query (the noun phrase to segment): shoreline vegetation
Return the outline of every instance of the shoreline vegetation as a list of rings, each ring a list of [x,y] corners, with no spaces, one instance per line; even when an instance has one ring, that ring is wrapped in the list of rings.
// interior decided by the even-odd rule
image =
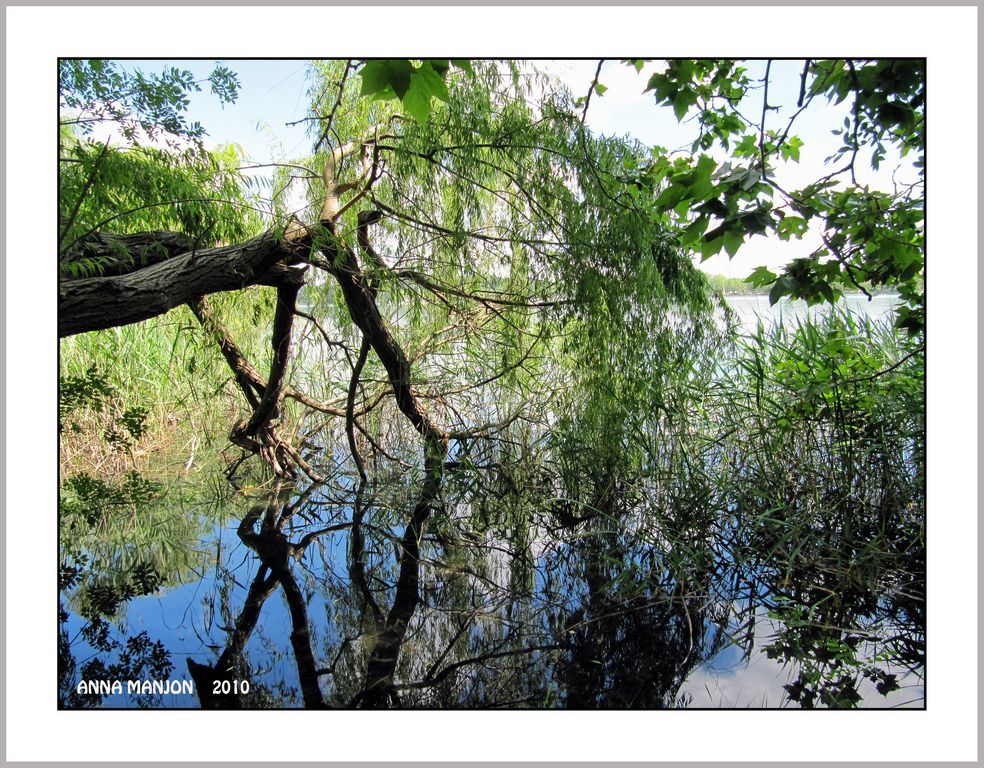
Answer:
[[[769,296],[768,286],[756,286],[742,278],[730,277],[722,275],[708,273],[706,277],[712,290],[726,296],[754,295]],[[899,295],[897,290],[893,287],[880,286],[878,287],[864,286],[871,296],[881,295],[892,296]],[[864,295],[859,291],[849,291],[844,295]]]

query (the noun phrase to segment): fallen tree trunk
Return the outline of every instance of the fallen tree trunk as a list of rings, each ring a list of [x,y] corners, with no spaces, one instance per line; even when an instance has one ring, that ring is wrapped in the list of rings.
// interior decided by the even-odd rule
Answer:
[[[310,230],[299,225],[285,231],[267,232],[244,243],[183,253],[126,274],[62,281],[59,286],[58,321],[59,337],[135,323],[166,313],[173,308],[209,294],[242,289],[251,285],[281,285],[290,278],[290,270],[284,266],[306,256],[313,240]]]
[[[199,303],[202,297],[213,293],[243,289],[252,285],[273,285],[280,289],[274,341],[274,363],[269,380],[261,385],[259,377],[230,341],[219,338],[220,346],[254,412],[243,428],[234,428],[234,441],[248,444],[251,450],[273,450],[267,458],[279,475],[287,469],[276,457],[284,450],[302,467],[303,462],[266,428],[282,394],[297,396],[283,380],[288,359],[294,300],[303,281],[302,271],[289,265],[301,263],[316,264],[331,273],[340,287],[351,317],[385,368],[398,407],[424,439],[425,457],[446,453],[449,435],[431,419],[414,392],[411,365],[398,341],[394,338],[377,305],[374,284],[362,270],[353,249],[335,242],[332,221],[323,221],[313,230],[298,223],[283,231],[271,231],[240,244],[182,253],[125,274],[62,281],[59,286],[59,337],[136,323],[160,315],[182,304],[189,304],[202,322],[208,307]],[[373,262],[379,259],[368,243],[367,228],[379,218],[371,213],[359,218],[359,244]],[[159,233],[146,233],[129,243],[146,251],[147,238]],[[115,248],[129,241],[111,235]],[[323,257],[313,258],[312,249],[320,250]],[[265,432],[260,442],[254,439],[259,432]],[[221,330],[212,327],[213,336]],[[352,406],[346,411],[351,419]]]

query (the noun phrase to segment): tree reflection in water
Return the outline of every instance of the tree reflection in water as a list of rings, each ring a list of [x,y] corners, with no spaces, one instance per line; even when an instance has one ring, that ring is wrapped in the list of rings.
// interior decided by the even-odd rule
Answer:
[[[684,526],[671,515],[639,514],[635,495],[615,482],[581,502],[561,501],[547,493],[548,477],[525,485],[523,496],[487,491],[511,484],[498,470],[485,470],[486,484],[478,495],[453,465],[449,471],[430,473],[415,489],[398,481],[352,484],[348,476],[304,488],[277,486],[242,518],[236,531],[250,552],[252,579],[213,662],[186,659],[203,709],[292,705],[287,677],[298,681],[301,706],[359,708],[565,707],[572,708],[659,708],[686,705],[679,688],[691,673],[730,644],[751,654],[757,620],[770,615],[769,656],[793,663],[798,676],[787,687],[789,699],[803,705],[849,706],[857,702],[859,681],[869,677],[884,694],[894,689],[907,669],[920,672],[924,664],[919,548],[910,546],[918,534],[904,513],[868,522],[879,530],[852,531],[857,541],[844,537],[845,520],[826,532],[817,527],[794,558],[775,551],[778,545],[761,515],[746,519],[690,514]],[[262,616],[271,595],[281,592],[291,626],[281,636],[296,673],[274,682],[263,652],[279,630]],[[895,557],[868,560],[852,546],[876,536],[894,542]],[[249,694],[214,682],[252,681]],[[246,653],[257,627],[269,637]],[[543,502],[531,503],[529,489],[539,490]]]
[[[339,428],[317,436],[323,484],[276,486],[233,525],[246,558],[223,543],[225,522],[150,494],[134,500],[133,520],[148,520],[136,561],[128,532],[115,531],[113,505],[96,509],[96,485],[77,508],[63,504],[60,700],[64,707],[100,705],[70,694],[79,676],[104,670],[135,675],[171,670],[170,654],[183,653],[205,708],[322,707],[363,708],[663,708],[690,704],[684,681],[724,653],[747,660],[761,652],[790,669],[783,702],[806,707],[875,706],[912,681],[919,687],[925,662],[924,428],[905,398],[919,397],[918,371],[899,385],[864,379],[845,390],[851,409],[806,402],[785,380],[752,382],[746,395],[762,402],[750,412],[731,392],[714,409],[665,411],[585,409],[581,418],[533,427],[515,420],[496,433],[446,446],[439,436],[424,435],[425,462],[417,461],[421,433],[390,434],[385,464],[374,449],[371,469],[342,447],[346,436]],[[163,626],[201,640],[184,642],[125,625],[126,605],[158,590],[174,590],[153,599],[172,612]],[[202,579],[207,592],[182,605],[179,586]],[[161,521],[171,525],[174,540],[164,546],[157,533]],[[194,542],[203,525],[212,532],[201,547]],[[114,640],[111,624],[127,630]]]

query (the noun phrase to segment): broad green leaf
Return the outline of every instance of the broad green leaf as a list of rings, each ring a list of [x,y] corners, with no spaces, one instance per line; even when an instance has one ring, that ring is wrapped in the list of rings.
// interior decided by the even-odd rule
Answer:
[[[697,241],[706,230],[708,225],[709,218],[704,215],[689,225],[681,234],[679,239],[681,246],[685,247]]]
[[[446,74],[449,68],[449,60],[445,59],[428,59],[425,63],[431,67],[434,71],[443,78]]]
[[[673,208],[679,204],[683,199],[687,197],[687,191],[685,187],[681,185],[671,183],[667,188],[663,190],[657,198],[655,202],[656,207],[663,210],[668,210]]]
[[[403,106],[406,110],[417,122],[422,124],[426,123],[432,110],[431,103],[431,95],[427,93],[425,87],[419,87],[416,80],[414,80],[402,101]]]
[[[759,266],[744,280],[752,285],[759,286],[766,285],[772,283],[777,279],[777,275],[764,266]]]
[[[778,278],[769,293],[769,299],[770,305],[775,305],[782,297],[791,293],[792,289],[792,279],[785,275]]]
[[[697,95],[689,91],[680,91],[673,100],[673,109],[678,121],[682,120],[686,115],[691,107],[697,102]]]
[[[412,69],[410,62],[406,60],[371,60],[366,63],[360,72],[362,82],[360,96],[372,96],[383,99],[390,98],[390,92],[398,98],[402,99],[409,88]]]
[[[822,281],[817,284],[817,289],[828,303],[833,304],[837,298],[831,286],[826,281]]]
[[[783,159],[786,160],[792,159],[798,163],[800,159],[800,149],[803,144],[802,140],[794,136],[790,136],[780,149],[780,153]]]
[[[801,238],[808,230],[808,224],[806,220],[797,216],[786,216],[778,220],[777,229],[780,239],[785,240],[789,240],[792,238]]]
[[[720,236],[709,241],[705,240],[700,249],[702,262],[715,255],[720,251],[724,243],[724,236]]]
[[[751,134],[745,134],[735,147],[734,154],[739,157],[746,156],[750,156],[758,154],[758,137]]]
[[[434,70],[430,62],[424,62],[419,69],[412,72],[411,79],[411,88],[420,91],[421,95],[433,96],[445,102],[449,102],[449,93],[443,77]]]

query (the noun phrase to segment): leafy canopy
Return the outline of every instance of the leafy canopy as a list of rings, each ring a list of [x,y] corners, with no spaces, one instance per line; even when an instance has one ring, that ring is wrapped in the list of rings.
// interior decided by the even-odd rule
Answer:
[[[898,290],[906,304],[899,313],[898,324],[917,334],[926,323],[922,282],[924,262],[924,214],[925,78],[924,61],[916,59],[854,60],[808,60],[803,63],[799,98],[786,125],[768,126],[768,116],[779,108],[769,100],[770,61],[760,82],[751,80],[748,69],[732,59],[674,60],[649,78],[646,88],[658,103],[672,108],[678,120],[696,119],[700,132],[691,149],[694,153],[715,149],[729,153],[728,159],[719,163],[706,153],[675,159],[665,153],[637,172],[641,182],[662,185],[657,207],[666,220],[678,233],[678,242],[706,259],[724,249],[732,257],[752,235],[774,233],[782,240],[801,239],[815,232],[821,243],[809,256],[793,260],[779,275],[761,267],[748,279],[754,286],[771,286],[770,301],[786,296],[813,302],[833,302],[846,290],[892,287]],[[799,189],[783,189],[773,174],[777,163],[799,160],[804,142],[793,133],[796,121],[816,99],[850,104],[850,116],[831,130],[843,143],[828,160],[834,169]],[[918,177],[909,185],[896,184],[891,193],[859,183],[856,162],[862,151],[870,152],[870,167],[878,169],[892,149],[901,158],[910,156]],[[751,103],[761,106],[759,123],[745,115]],[[642,61],[627,63],[641,70]]]
[[[657,147],[639,161],[628,160],[620,175],[624,190],[636,196],[645,188],[656,198],[650,213],[674,235],[678,244],[704,260],[723,250],[732,258],[751,236],[773,234],[783,241],[818,236],[821,245],[806,257],[792,260],[780,274],[760,267],[748,278],[752,286],[769,287],[773,304],[785,295],[812,303],[836,301],[845,290],[896,289],[905,302],[898,316],[898,325],[917,335],[925,325],[923,288],[924,238],[923,176],[925,135],[925,63],[919,59],[804,60],[799,97],[787,123],[768,126],[768,117],[781,108],[769,98],[771,60],[761,81],[753,80],[745,63],[724,59],[675,59],[648,76],[645,89],[660,104],[671,108],[678,121],[697,120],[700,129],[688,156],[676,156]],[[362,95],[400,99],[417,122],[427,122],[432,96],[447,103],[447,61],[384,60],[368,62],[362,69]],[[778,163],[799,162],[804,141],[792,132],[798,120],[817,98],[831,104],[849,103],[851,115],[831,130],[843,143],[828,160],[834,169],[799,189],[785,190],[776,180],[775,169]],[[870,154],[870,166],[877,171],[891,151],[910,160],[919,178],[890,192],[859,183],[855,165],[862,150]],[[759,122],[746,116],[749,106],[761,104]],[[600,96],[608,89],[596,79],[590,90]],[[641,72],[647,64],[643,59],[624,62]],[[586,106],[586,97],[579,97],[573,106]],[[722,150],[730,156],[722,162],[715,158]],[[451,62],[468,71],[467,62]]]
[[[205,248],[218,242],[236,242],[258,232],[260,221],[249,195],[251,180],[240,172],[244,157],[234,145],[208,151],[204,145],[205,130],[201,124],[188,118],[189,94],[203,87],[188,71],[172,67],[156,75],[127,70],[112,61],[66,59],[60,62],[59,233],[61,272],[64,277],[85,277],[101,273],[107,259],[87,257],[82,246],[86,238],[100,232],[123,234],[160,230],[178,232]],[[207,79],[212,93],[223,103],[232,103],[238,95],[239,79],[224,65],[217,65]]]

